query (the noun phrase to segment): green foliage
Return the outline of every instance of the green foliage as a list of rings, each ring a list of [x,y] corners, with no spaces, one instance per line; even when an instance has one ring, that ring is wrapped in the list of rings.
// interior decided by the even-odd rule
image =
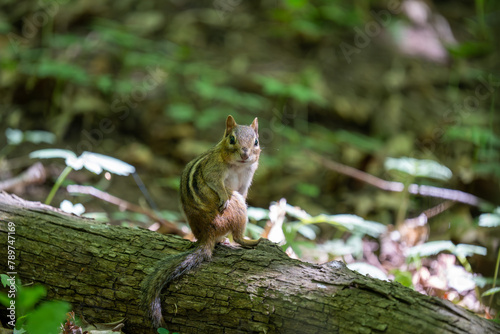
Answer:
[[[42,58],[38,64],[30,64],[23,67],[25,74],[41,78],[55,78],[67,82],[85,86],[90,84],[91,79],[85,69],[75,65],[75,64],[66,63],[61,61],[54,61],[50,59],[44,59]]]
[[[264,231],[264,229],[256,224],[247,224],[246,229],[246,233],[248,233],[251,239],[257,239],[261,237]]]
[[[383,145],[382,141],[372,137],[364,135],[360,133],[356,133],[351,131],[340,130],[335,132],[334,137],[336,142],[344,144],[348,144],[353,146],[359,149],[364,152],[371,152],[378,151],[382,149]]]
[[[316,234],[310,229],[304,229],[304,225],[300,223],[296,222],[291,222],[283,225],[283,231],[286,241],[282,246],[283,250],[285,250],[289,247],[293,248],[292,249],[299,257],[302,256],[303,250],[302,252],[302,247],[311,248],[315,247],[313,242],[307,241],[297,240],[297,233],[305,233],[305,235],[310,237],[312,236],[316,237]]]
[[[16,129],[12,129],[8,128],[5,132],[7,139],[7,143],[10,145],[17,145],[23,142],[29,142],[37,144],[44,142],[49,144],[53,144],[56,138],[54,134],[46,131],[26,131],[24,132],[20,130]]]
[[[180,334],[177,332],[170,333],[170,331],[164,328],[158,328],[157,331],[159,334]]]
[[[297,83],[285,83],[274,78],[261,76],[256,76],[255,80],[262,85],[264,93],[270,96],[274,96],[280,98],[293,98],[303,103],[313,103],[321,105],[327,101],[313,88],[311,82]]]
[[[467,42],[461,43],[457,45],[449,46],[448,49],[450,51],[451,55],[457,58],[466,58],[464,59],[471,58],[486,55],[492,51],[492,46],[490,43],[479,41],[481,42],[477,42]]]
[[[254,220],[259,221],[266,219],[269,219],[269,210],[261,208],[253,207],[248,207],[247,213],[249,218]]]
[[[457,140],[469,142],[475,144],[473,145],[482,146],[492,145],[495,147],[500,147],[500,137],[491,130],[480,126],[452,126],[447,129],[446,134],[446,139],[453,140]]]
[[[481,294],[482,297],[489,296],[496,294],[496,293],[500,292],[500,287],[497,287],[489,289],[488,290]]]
[[[91,152],[84,152],[78,157],[72,152],[68,150],[56,149],[45,149],[41,150],[35,151],[30,154],[30,158],[64,158],[67,166],[73,169],[78,170],[82,169],[83,167],[96,174],[100,174],[104,169],[114,174],[125,176],[135,172],[135,168],[133,166],[115,158],[100,154]]]
[[[328,253],[334,256],[343,256],[352,255],[356,259],[361,260],[363,255],[362,235],[353,234],[344,241],[343,239],[336,239],[330,240],[326,242],[319,246],[319,249]]]
[[[405,157],[403,158],[387,158],[384,165],[387,170],[396,170],[407,174],[413,177],[420,177],[431,178],[441,180],[448,180],[452,177],[452,173],[450,169],[434,161],[430,160],[420,160],[412,158]]]
[[[45,204],[50,204],[55,194],[71,171],[74,169],[79,170],[84,167],[88,170],[96,174],[100,174],[104,170],[105,170],[118,175],[128,175],[135,172],[135,167],[118,159],[104,155],[91,152],[84,152],[78,158],[75,153],[68,150],[56,149],[45,149],[32,152],[30,158],[65,158],[66,167],[59,176],[46,199]]]
[[[362,256],[362,237],[366,235],[377,237],[381,235],[386,230],[386,226],[377,222],[369,221],[355,215],[324,215],[312,216],[300,208],[285,204],[284,207],[286,215],[293,219],[283,224],[283,232],[286,242],[282,245],[285,250],[290,246],[298,256],[301,256],[303,247],[310,248],[315,247],[312,241],[316,240],[320,230],[315,224],[322,223],[326,223],[334,226],[343,232],[348,232],[351,234],[346,241],[339,239],[332,240],[321,245],[321,248],[329,253],[336,255],[342,255],[351,254],[358,257]],[[270,215],[269,210],[259,209],[257,210],[253,209],[249,211],[249,216],[258,218],[257,220],[267,219]],[[279,211],[283,208],[282,204],[272,204],[276,207],[275,210]],[[275,220],[275,217],[270,218]]]
[[[496,227],[500,226],[500,207],[497,207],[494,211],[493,213],[489,213],[481,214],[479,217],[479,223],[478,221],[479,226],[484,227]]]
[[[23,131],[16,129],[7,128],[5,131],[5,135],[7,140],[7,145],[3,146],[0,150],[0,158],[7,155],[10,152],[16,147],[23,143],[28,142],[36,144],[45,143],[52,144],[55,142],[56,138],[54,134],[46,131],[33,130],[31,131]]]
[[[394,275],[394,281],[398,282],[404,286],[405,286],[409,288],[413,288],[412,277],[412,273],[408,271],[402,271],[398,269],[395,269],[390,272]]]
[[[46,290],[42,285],[26,286],[22,286],[20,280],[16,280],[16,296],[15,300],[16,314],[16,324],[15,329],[17,333],[22,333],[27,332],[31,334],[44,334],[59,333],[61,325],[64,321],[66,314],[70,309],[70,304],[62,301],[45,301],[41,302],[46,295]],[[10,305],[10,300],[6,293],[0,293],[0,302],[7,307]],[[1,274],[1,280],[4,287],[11,285],[7,275]]]
[[[326,215],[322,214],[317,216],[301,219],[302,223],[308,224],[327,223],[336,227],[340,228],[342,230],[357,234],[365,235],[365,234],[373,237],[377,237],[386,231],[386,226],[380,223],[363,219],[364,218],[354,215],[348,214],[330,215]]]
[[[477,286],[481,288],[483,288],[488,284],[492,284],[496,281],[492,278],[491,278],[480,276],[474,276],[473,278],[476,283]]]
[[[321,214],[313,217],[304,211],[291,206],[287,204],[287,213],[293,217],[298,218],[302,223],[307,224],[327,223],[335,226],[347,231],[362,235],[367,234],[376,237],[383,233],[387,229],[384,225],[376,222],[368,221],[358,216],[349,214],[329,215]]]
[[[26,328],[30,334],[56,334],[60,333],[60,328],[66,317],[66,313],[70,311],[70,306],[68,303],[61,301],[48,301],[40,304],[37,308],[32,311],[27,319]]]
[[[46,290],[43,286],[39,285],[33,285],[35,286],[21,288],[21,292],[18,293],[23,297],[18,299],[18,305],[21,310],[29,310],[33,308],[42,298],[46,296]],[[20,284],[19,282],[18,287],[19,289]]]
[[[319,197],[321,189],[315,184],[303,182],[300,182],[296,184],[296,190],[300,193],[311,198]]]
[[[468,124],[451,126],[446,130],[444,138],[447,142],[450,142],[456,145],[462,145],[466,143],[473,145],[475,159],[471,162],[473,166],[472,168],[475,173],[486,176],[492,175],[500,179],[500,166],[498,163],[500,156],[499,152],[500,146],[500,137],[494,130],[492,125],[487,126],[487,122],[491,122],[491,120],[487,120],[485,114],[479,121],[483,124]],[[492,102],[490,113],[493,115],[494,111]]]
[[[429,242],[419,245],[413,247],[408,250],[406,254],[409,258],[420,258],[435,255],[442,252],[447,251],[459,257],[468,257],[476,254],[485,256],[487,252],[486,248],[479,246],[464,244],[455,245],[450,241],[445,240],[441,241],[433,241]]]
[[[195,118],[196,110],[190,104],[184,103],[175,103],[168,105],[165,111],[165,114],[169,116],[175,121],[181,123],[188,122]]]

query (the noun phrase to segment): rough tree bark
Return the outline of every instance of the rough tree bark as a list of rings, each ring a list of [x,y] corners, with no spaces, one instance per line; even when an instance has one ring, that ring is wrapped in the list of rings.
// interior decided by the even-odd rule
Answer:
[[[500,326],[478,317],[447,301],[422,295],[398,284],[381,281],[352,272],[339,262],[316,265],[290,259],[276,246],[268,242],[253,250],[247,250],[217,246],[213,261],[170,285],[164,292],[163,308],[168,330],[183,333],[465,333],[500,333]],[[124,333],[154,333],[138,305],[141,281],[161,257],[187,249],[191,243],[176,237],[163,236],[147,230],[106,225],[62,213],[40,203],[28,202],[4,193],[0,195],[0,251],[6,252],[7,222],[14,222],[16,227],[16,269],[23,283],[41,283],[49,289],[49,298],[65,300],[72,303],[75,311],[92,322],[108,322],[126,318]],[[8,271],[6,257],[1,255],[0,266],[2,272]]]

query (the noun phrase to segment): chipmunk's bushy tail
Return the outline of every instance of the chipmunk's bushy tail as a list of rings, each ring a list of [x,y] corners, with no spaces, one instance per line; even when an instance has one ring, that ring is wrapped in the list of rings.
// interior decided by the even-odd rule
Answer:
[[[201,265],[205,261],[210,260],[212,254],[211,250],[204,247],[199,247],[194,250],[167,257],[159,261],[155,267],[155,271],[146,277],[141,286],[141,303],[143,308],[147,310],[147,315],[151,318],[153,326],[157,328],[164,324],[163,320],[160,295],[162,291],[169,283]]]

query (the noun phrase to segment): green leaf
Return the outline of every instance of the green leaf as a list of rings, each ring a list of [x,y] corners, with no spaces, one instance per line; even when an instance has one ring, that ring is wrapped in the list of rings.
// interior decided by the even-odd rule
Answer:
[[[131,173],[135,172],[135,167],[118,159],[104,155],[87,151],[83,152],[81,156],[77,158],[75,153],[68,150],[58,149],[45,149],[32,152],[29,156],[32,158],[64,158],[66,165],[76,170],[80,170],[83,167],[96,174],[100,174],[104,170],[105,170],[118,175],[128,175]]]
[[[257,78],[256,76],[256,81],[260,83],[263,87],[263,90],[265,94],[272,95],[285,95],[287,92],[287,85],[278,80],[271,77],[259,76]]]
[[[76,170],[82,169],[83,164],[77,160],[76,154],[72,151],[60,149],[44,149],[42,150],[38,150],[30,153],[29,157],[32,158],[48,159],[53,158],[61,158],[65,159],[66,165],[71,167]]]
[[[316,232],[313,227],[315,225],[303,225],[299,227],[297,231],[299,233],[306,238],[310,240],[315,240],[317,236]]]
[[[11,300],[6,293],[0,292],[0,304],[5,305],[3,306],[8,307],[10,304],[10,300]]]
[[[195,110],[191,105],[184,103],[176,103],[169,105],[165,111],[166,114],[171,117],[177,122],[181,123],[193,120],[195,117]]]
[[[500,226],[500,215],[495,213],[489,214],[491,213],[486,213],[488,214],[482,214],[479,216],[479,220],[478,225],[482,227],[496,227]],[[498,208],[495,210],[497,211],[500,209]]]
[[[157,331],[159,334],[170,334],[170,333],[167,329],[163,328],[158,328]]]
[[[457,256],[467,257],[475,254],[482,255],[486,255],[487,251],[486,248],[480,246],[463,244],[459,244],[455,246],[451,241],[445,240],[443,241],[433,241],[412,247],[406,253],[406,257],[425,257],[435,255],[444,251],[447,251]]]
[[[100,75],[96,80],[96,84],[99,89],[104,93],[109,93],[113,87],[113,81],[110,75]]]
[[[11,24],[2,18],[0,21],[0,33],[2,34],[6,34],[11,31],[12,31],[12,27]]]
[[[198,80],[194,82],[194,87],[198,94],[207,99],[217,98],[217,89],[214,83],[205,81],[206,80]]]
[[[411,288],[413,287],[412,280],[412,276],[411,272],[398,270],[399,269],[395,269],[390,272],[394,275],[394,280],[402,285],[406,287]]]
[[[492,284],[493,282],[493,278],[489,278],[481,276],[475,276],[471,279],[473,279],[475,283],[479,288],[483,288],[488,284]]]
[[[15,129],[7,128],[5,132],[6,138],[7,136],[7,141],[9,145],[15,145],[20,144],[23,140],[23,133],[21,130]]]
[[[494,287],[496,288],[492,288],[484,292],[481,296],[483,297],[495,294],[495,293],[500,292],[500,287]]]
[[[454,254],[457,256],[469,257],[475,254],[481,255],[485,256],[487,253],[487,249],[484,247],[474,245],[462,244],[458,244],[452,252]]]
[[[435,255],[441,252],[445,251],[449,251],[454,248],[454,244],[451,241],[447,240],[445,241],[433,241],[418,245],[411,248],[407,250],[406,256],[411,257],[425,257]]]
[[[3,287],[6,287],[11,285],[11,279],[8,275],[4,274],[0,274],[0,277]]]
[[[58,334],[60,331],[60,327],[66,317],[66,313],[70,311],[71,308],[69,303],[61,301],[48,301],[43,303],[27,316],[26,330],[31,334]]]
[[[334,239],[336,240],[331,240],[324,243],[318,246],[319,249],[335,256],[340,256],[358,254],[362,253],[362,242],[356,242],[356,240],[348,240],[348,242],[341,239]]]
[[[437,179],[442,180],[448,180],[452,177],[452,173],[450,169],[434,161],[430,160],[420,160],[412,158],[405,157],[401,158],[390,158],[390,157],[386,159],[384,166],[388,170],[397,170],[416,177],[424,177]]]
[[[308,196],[306,197],[316,198],[318,197],[320,193],[320,189],[317,185],[310,183],[301,182],[296,184],[296,190],[303,195]]]
[[[344,228],[353,233],[362,234],[366,234],[376,238],[386,231],[386,226],[380,223],[366,220],[361,217],[355,215],[347,214],[341,214],[339,215],[320,215],[312,218],[307,221],[309,223],[319,223],[321,222],[328,223],[335,226]]]
[[[63,63],[63,62],[50,59],[43,59],[38,63],[30,66],[26,66],[25,70],[28,74],[35,75],[43,78],[48,77],[53,77],[61,80],[65,80],[73,82],[80,84],[87,84],[90,78],[85,69],[82,68],[74,64]]]
[[[457,45],[449,45],[448,50],[450,54],[457,58],[469,58],[481,56],[486,55],[492,51],[492,44],[490,43],[473,41],[471,42],[464,42]]]
[[[491,130],[487,128],[478,126],[452,126],[446,130],[445,134],[445,138],[449,140],[454,140],[467,141],[472,143],[478,146],[483,146],[489,144],[496,146],[500,146],[500,137]]]
[[[288,245],[292,245],[292,249],[293,247],[292,242],[293,244],[299,228],[302,224],[298,222],[289,222],[291,223],[283,224],[283,232],[285,236],[285,240],[286,240]]]
[[[309,1],[305,0],[286,0],[287,5],[292,8],[297,9],[303,8],[307,3]]]
[[[248,207],[247,212],[248,217],[253,219],[257,221],[263,220],[265,219],[269,219],[269,211],[270,210],[261,208],[253,207]]]
[[[334,139],[340,143],[345,143],[353,146],[365,152],[371,152],[378,151],[383,147],[383,143],[375,138],[363,135],[363,134],[342,130],[340,130],[335,133]]]
[[[299,258],[302,257],[303,251],[303,249],[314,249],[316,245],[315,244],[315,243],[308,241],[294,241],[290,243],[285,244],[287,245],[285,246],[290,246],[295,253],[296,253]],[[283,249],[286,250],[286,249],[287,248]]]
[[[263,228],[255,224],[250,223],[246,225],[246,233],[251,236],[252,239],[258,238],[263,234],[264,230]]]
[[[312,219],[312,216],[307,213],[307,212],[303,210],[298,207],[295,207],[289,204],[286,204],[285,210],[286,208],[286,213],[293,217],[298,219],[302,221],[306,221],[306,222],[310,219]]]
[[[415,246],[407,250],[406,256],[413,257],[424,257],[438,254],[444,251],[448,251],[455,246],[451,241],[447,240],[441,241],[431,241],[421,245]]]
[[[35,285],[33,286],[23,286],[18,292],[17,304],[20,309],[27,311],[33,308],[37,302],[39,302],[42,298],[46,296],[46,288],[41,285]]]
[[[341,25],[348,26],[354,26],[362,24],[361,15],[354,9],[348,10],[337,4],[333,3],[325,6],[319,7],[321,13],[323,17],[336,23]]]
[[[112,173],[125,176],[135,172],[135,167],[118,159],[108,156],[96,153],[90,152],[83,152],[79,159],[81,159],[85,168],[97,174],[101,174],[102,170],[106,170]]]
[[[56,139],[56,137],[52,132],[33,130],[35,131],[26,131],[24,134],[24,140],[30,142],[37,144],[43,142],[50,144],[54,143]]]

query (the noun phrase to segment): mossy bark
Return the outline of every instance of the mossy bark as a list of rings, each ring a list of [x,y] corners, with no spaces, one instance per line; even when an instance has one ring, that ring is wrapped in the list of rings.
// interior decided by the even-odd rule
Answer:
[[[472,314],[446,301],[422,295],[395,283],[384,282],[354,273],[338,262],[316,265],[290,259],[276,246],[266,242],[252,250],[217,246],[212,261],[170,285],[164,292],[163,299],[164,314],[169,332],[192,333],[465,333],[500,333],[500,326]],[[161,257],[183,251],[190,246],[189,242],[176,237],[164,236],[147,230],[105,225],[62,213],[40,203],[28,202],[6,194],[0,194],[0,249],[7,252],[7,222],[14,222],[16,229],[16,270],[23,283],[40,283],[49,289],[48,298],[70,301],[76,313],[84,316],[87,321],[99,323],[115,321],[126,317],[124,333],[154,333],[139,306],[140,283]],[[1,272],[8,272],[6,257],[2,255],[0,261]]]

